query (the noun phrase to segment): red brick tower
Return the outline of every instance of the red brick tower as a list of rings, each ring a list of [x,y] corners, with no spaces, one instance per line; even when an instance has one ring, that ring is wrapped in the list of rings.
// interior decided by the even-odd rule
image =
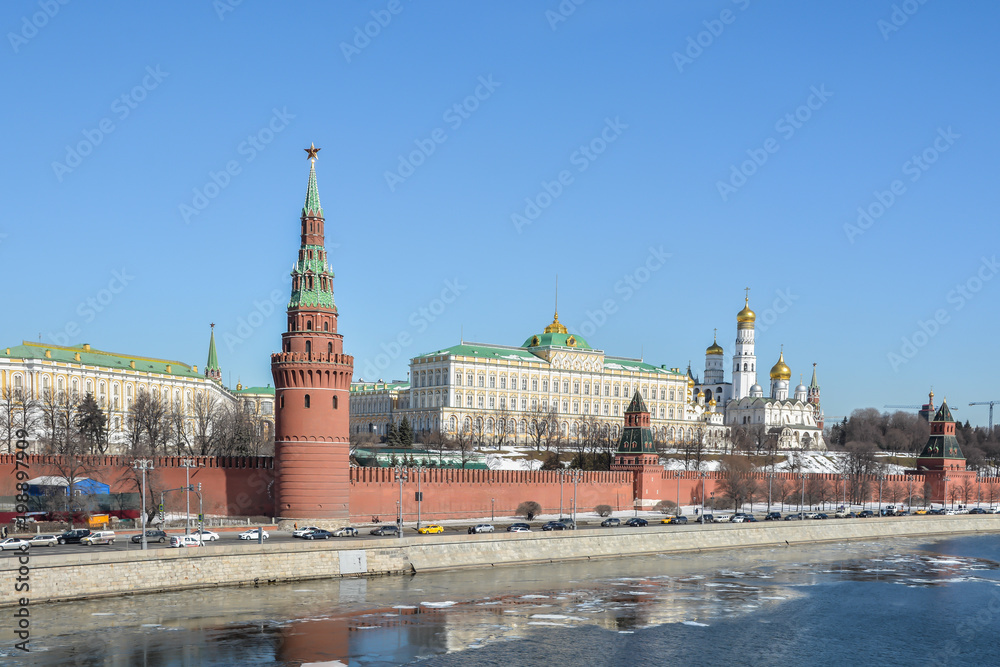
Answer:
[[[974,483],[975,473],[966,469],[966,461],[955,434],[955,422],[945,399],[930,422],[930,435],[924,448],[917,459],[917,473],[923,474],[930,492],[928,500],[945,504],[950,500],[953,503],[960,498],[963,488]]]
[[[346,522],[349,515],[349,389],[353,371],[353,357],[343,354],[343,338],[337,331],[338,312],[333,299],[333,273],[328,265],[324,243],[324,218],[319,198],[315,167],[318,150],[314,146],[306,150],[311,162],[306,198],[301,217],[301,244],[292,276],[291,296],[287,310],[287,330],[282,336],[282,351],[271,356],[272,373],[275,385],[275,509],[279,518],[291,520],[306,519]]]
[[[625,413],[625,423],[611,470],[631,471],[634,475],[633,487],[634,499],[641,506],[652,505],[659,501],[660,482],[664,468],[659,462],[659,456],[656,452],[650,426],[650,413],[637,389]]]

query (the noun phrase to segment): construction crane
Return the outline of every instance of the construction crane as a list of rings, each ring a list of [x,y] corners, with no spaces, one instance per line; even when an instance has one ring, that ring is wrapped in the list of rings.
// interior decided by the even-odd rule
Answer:
[[[1000,399],[996,401],[970,402],[969,404],[970,406],[981,405],[989,405],[989,433],[992,433],[993,429],[993,408],[995,403],[1000,403]]]
[[[884,405],[883,408],[890,409],[913,410],[920,410],[924,409],[925,405]],[[957,408],[949,408],[953,411],[957,411],[959,409]]]

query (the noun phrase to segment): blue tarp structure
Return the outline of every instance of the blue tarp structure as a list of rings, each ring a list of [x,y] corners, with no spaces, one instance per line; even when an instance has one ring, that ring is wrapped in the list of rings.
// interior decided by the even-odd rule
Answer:
[[[62,488],[64,494],[69,495],[69,484],[66,478],[57,476],[42,476],[27,481],[29,496],[35,496],[54,495],[58,493],[58,489]],[[88,478],[79,478],[73,482],[73,495],[78,496],[87,495],[110,494],[110,486]]]

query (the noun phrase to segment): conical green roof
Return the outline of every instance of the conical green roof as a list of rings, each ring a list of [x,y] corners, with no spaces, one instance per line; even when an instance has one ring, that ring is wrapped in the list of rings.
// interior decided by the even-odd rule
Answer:
[[[303,209],[303,215],[307,215],[323,217],[323,212],[321,207],[315,170],[315,161],[312,161],[310,171],[305,202]]]
[[[210,342],[206,367],[206,372],[215,371],[220,371],[217,355],[216,345],[214,337],[214,325],[213,323],[210,338]]]
[[[647,407],[638,390],[637,389],[630,403],[624,413],[633,413],[648,412]]]
[[[938,410],[931,423],[931,433],[925,446],[918,458],[934,458],[961,459],[965,458],[955,435],[953,427],[949,429],[945,425],[955,422],[945,400]]]
[[[953,422],[955,421],[949,408],[945,400],[941,405],[932,421],[940,422],[939,421],[949,422]]]

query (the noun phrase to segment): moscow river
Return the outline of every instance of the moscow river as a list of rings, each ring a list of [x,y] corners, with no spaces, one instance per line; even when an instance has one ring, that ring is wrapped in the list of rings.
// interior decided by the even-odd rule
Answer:
[[[356,579],[181,592],[72,603],[31,605],[30,654],[15,650],[7,622],[0,650],[0,663],[50,665],[374,665],[681,665],[994,664],[1000,643],[1000,536],[962,536],[943,540],[903,539],[678,555]],[[14,610],[0,611],[9,620]]]

